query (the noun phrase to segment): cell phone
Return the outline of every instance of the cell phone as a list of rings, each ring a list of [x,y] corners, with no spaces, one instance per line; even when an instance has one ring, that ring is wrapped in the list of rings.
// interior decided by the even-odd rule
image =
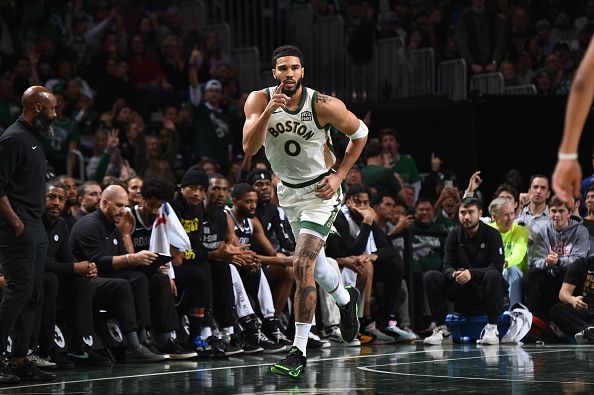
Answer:
[[[152,263],[158,266],[162,266],[172,261],[173,259],[173,257],[169,255],[158,253],[157,254],[157,258]]]
[[[445,180],[444,183],[444,187],[447,188],[453,188],[453,181],[451,180]]]

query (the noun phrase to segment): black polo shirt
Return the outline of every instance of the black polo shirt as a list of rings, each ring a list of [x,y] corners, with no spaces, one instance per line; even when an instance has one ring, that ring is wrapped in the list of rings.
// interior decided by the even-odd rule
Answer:
[[[70,235],[70,242],[75,259],[82,261],[86,260],[96,264],[99,274],[102,274],[114,271],[112,261],[114,256],[119,256],[127,254],[126,253],[121,233],[114,223],[110,222],[99,207],[95,212],[89,214],[79,219],[75,224]]]
[[[45,271],[54,273],[58,275],[74,275],[74,265],[75,259],[72,252],[68,238],[69,236],[69,229],[64,219],[60,217],[52,224],[44,215],[43,221],[48,239],[48,244],[47,257]]]
[[[7,196],[14,211],[25,224],[39,224],[45,208],[46,159],[37,132],[21,118],[19,118],[0,135],[0,198]],[[0,226],[5,225],[4,221],[0,218]]]

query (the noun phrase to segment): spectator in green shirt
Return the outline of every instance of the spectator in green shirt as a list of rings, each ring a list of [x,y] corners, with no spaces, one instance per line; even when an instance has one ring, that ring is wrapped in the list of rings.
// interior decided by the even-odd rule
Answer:
[[[384,194],[388,194],[394,196],[400,196],[403,200],[406,197],[404,189],[400,180],[390,169],[383,166],[382,149],[381,144],[376,140],[370,140],[367,144],[364,153],[366,160],[366,166],[362,169],[361,173],[364,185],[373,190],[375,195]]]
[[[415,190],[415,200],[417,199],[420,191],[421,182],[416,163],[412,156],[400,153],[399,150],[401,143],[400,135],[393,128],[386,128],[381,130],[379,135],[383,151],[385,165],[391,168],[391,170],[399,175],[403,183],[412,185]]]
[[[420,198],[415,205],[414,223],[409,227],[413,235],[413,260],[414,270],[425,272],[431,270],[441,270],[443,262],[443,250],[447,235],[447,231],[443,225],[435,222],[435,214],[433,204],[428,198]]]
[[[515,216],[515,212],[514,201],[508,197],[498,197],[491,202],[489,206],[489,212],[494,221],[490,225],[500,231],[503,242],[505,257],[504,269],[502,273],[509,286],[509,294],[510,308],[516,303],[522,303],[522,289],[521,282],[527,270],[528,230],[527,228],[514,222]]]

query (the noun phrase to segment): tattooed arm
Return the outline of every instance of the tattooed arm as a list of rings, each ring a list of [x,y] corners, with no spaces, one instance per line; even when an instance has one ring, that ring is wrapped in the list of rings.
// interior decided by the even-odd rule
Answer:
[[[334,97],[318,94],[314,105],[318,120],[321,125],[331,125],[346,135],[349,136],[353,134],[360,128],[361,122],[353,113],[348,110],[342,101]],[[367,140],[367,136],[364,137],[351,140],[348,144],[344,157],[336,173],[326,177],[319,183],[320,187],[317,192],[317,196],[324,199],[331,199],[335,193],[348,172],[356,162],[360,156]]]

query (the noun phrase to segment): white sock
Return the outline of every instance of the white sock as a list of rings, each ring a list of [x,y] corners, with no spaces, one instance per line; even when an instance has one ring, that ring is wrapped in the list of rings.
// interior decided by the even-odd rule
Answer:
[[[303,354],[303,356],[306,356],[306,349],[307,345],[308,337],[312,324],[306,323],[295,322],[295,335],[294,339],[293,346],[297,347]]]
[[[212,336],[212,331],[210,327],[204,327],[201,329],[201,333],[200,335],[203,340],[205,340]]]
[[[339,306],[343,306],[349,303],[350,299],[350,295],[343,285],[340,280],[340,273],[335,270],[327,262],[324,249],[322,248],[319,253],[317,259],[314,275],[316,282],[327,292],[331,295]]]
[[[234,334],[234,327],[232,326],[228,327],[224,327],[222,330],[222,334],[226,336],[230,336]]]

